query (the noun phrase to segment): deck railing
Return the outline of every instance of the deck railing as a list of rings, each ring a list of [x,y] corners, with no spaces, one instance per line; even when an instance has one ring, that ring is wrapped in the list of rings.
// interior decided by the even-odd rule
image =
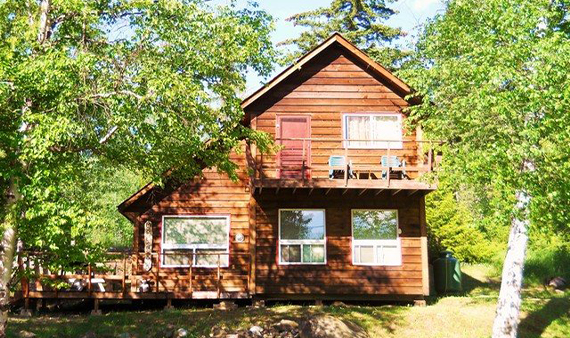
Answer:
[[[18,260],[22,274],[21,285],[21,295],[24,299],[33,298],[76,298],[73,294],[96,298],[156,298],[152,294],[174,294],[176,298],[227,298],[228,293],[250,294],[250,289],[252,260],[250,254],[237,252],[201,253],[186,252],[166,253],[123,252],[108,253],[108,259],[98,264],[79,264],[74,268],[50,270],[47,267],[53,255],[43,253],[23,251]],[[215,256],[217,263],[213,266],[205,267],[192,265],[195,256]],[[162,259],[169,256],[187,259],[188,266],[167,267],[162,264]],[[152,266],[146,271],[143,266],[145,258],[152,260]],[[233,285],[222,285],[225,280],[232,281]],[[227,266],[222,263],[227,258]],[[24,270],[29,272],[24,274]]]
[[[391,180],[415,180],[425,173],[432,172],[440,159],[437,150],[441,142],[417,140],[354,139],[334,138],[277,138],[276,143],[280,146],[280,150],[274,154],[267,154],[259,153],[254,156],[252,177],[260,186],[269,181],[293,179],[303,181],[327,179],[344,181],[344,186],[348,185],[350,180],[357,180],[366,179],[370,180],[379,179],[386,180],[389,186]],[[328,164],[331,156],[344,158],[343,166],[335,166]],[[399,163],[406,163],[402,165],[396,164],[391,160],[395,157]]]

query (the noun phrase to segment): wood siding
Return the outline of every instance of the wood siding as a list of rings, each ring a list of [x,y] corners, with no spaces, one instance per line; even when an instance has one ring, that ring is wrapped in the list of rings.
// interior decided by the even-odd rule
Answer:
[[[310,297],[326,294],[349,295],[423,295],[420,203],[423,199],[423,195],[393,196],[388,192],[375,196],[371,194],[364,194],[358,197],[353,193],[342,194],[340,190],[325,195],[321,190],[310,195],[297,193],[286,197],[281,194],[268,193],[257,196],[256,221],[256,293],[261,295],[290,294],[303,295]],[[360,266],[352,264],[352,244],[351,209],[398,209],[401,234],[402,266]],[[278,208],[290,208],[326,209],[326,265],[278,265]]]
[[[340,139],[344,137],[343,115],[354,113],[362,114],[377,113],[400,114],[405,121],[405,115],[401,112],[410,105],[390,85],[367,70],[367,66],[350,56],[339,47],[332,47],[302,68],[298,75],[278,85],[268,93],[266,98],[248,107],[246,111],[252,120],[252,127],[276,137],[278,116],[308,116],[311,120],[311,138],[329,139],[326,141],[312,140],[310,146],[312,157],[306,162],[317,168],[312,173],[312,177],[327,177],[328,173],[327,167],[330,155],[345,155],[343,141],[334,142],[330,139]],[[421,150],[416,141],[416,132],[403,130],[403,149],[391,149],[390,154],[406,160],[408,166],[417,166],[425,163],[423,156],[418,156]],[[348,150],[348,158],[356,165],[374,166],[379,165],[381,156],[388,154],[385,149],[353,149]],[[279,171],[274,169],[278,166],[277,156],[266,154],[257,154],[256,161],[262,164],[265,169],[263,175],[267,178],[276,178]],[[417,176],[417,171],[408,174],[413,178]]]
[[[251,194],[249,188],[249,177],[246,170],[245,155],[232,154],[232,160],[241,167],[238,172],[239,180],[234,182],[225,174],[219,173],[214,169],[205,169],[202,176],[180,187],[157,203],[140,217],[140,221],[136,233],[136,251],[144,252],[144,234],[143,223],[150,220],[153,225],[153,253],[161,253],[162,215],[228,215],[230,219],[230,244],[229,267],[221,268],[221,292],[248,292],[248,277],[250,261],[250,230],[249,203]],[[189,292],[189,269],[184,267],[179,268],[165,267],[158,268],[157,261],[153,258],[153,269],[149,272],[145,272],[142,265],[144,260],[139,259],[135,270],[141,278],[155,280],[158,272],[159,291],[180,292]],[[192,273],[193,282],[192,291],[217,291],[217,268],[202,268],[194,267]],[[245,240],[241,243],[235,242],[236,233],[244,234]]]

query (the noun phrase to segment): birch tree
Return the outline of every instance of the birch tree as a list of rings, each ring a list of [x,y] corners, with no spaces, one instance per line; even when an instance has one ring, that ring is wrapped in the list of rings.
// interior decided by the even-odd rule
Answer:
[[[417,56],[413,67],[401,73],[424,98],[424,103],[411,111],[412,121],[422,125],[428,136],[446,140],[442,180],[482,187],[508,203],[497,203],[497,213],[501,214],[506,211],[510,214],[510,230],[495,321],[493,327],[493,337],[516,337],[520,309],[524,262],[529,228],[536,227],[568,230],[568,214],[566,210],[570,204],[567,191],[570,186],[567,145],[570,140],[570,125],[568,121],[570,106],[570,38],[568,28],[568,3],[564,1],[534,0],[500,0],[492,1],[459,0],[448,2],[446,11],[428,23],[417,47]]]
[[[245,89],[244,74],[248,69],[266,76],[271,69],[274,55],[269,36],[272,26],[272,18],[252,5],[241,9],[232,4],[215,8],[199,0],[131,0],[123,1],[101,0],[7,0],[0,4],[0,153],[0,184],[4,202],[0,211],[3,229],[0,299],[0,337],[5,337],[15,241],[21,239],[25,247],[51,252],[61,268],[73,261],[86,261],[92,249],[84,230],[94,221],[80,199],[69,193],[68,187],[88,178],[93,161],[103,160],[108,164],[128,165],[144,173],[146,177],[160,183],[164,171],[174,168],[171,178],[182,179],[195,175],[201,168],[214,166],[233,175],[235,166],[229,159],[229,151],[241,140],[246,138],[263,145],[269,141],[266,136],[249,131],[241,125],[243,114],[237,94]]]

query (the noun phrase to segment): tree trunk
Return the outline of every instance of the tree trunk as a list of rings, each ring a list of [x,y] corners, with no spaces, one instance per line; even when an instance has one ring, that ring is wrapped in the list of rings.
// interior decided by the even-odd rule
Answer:
[[[503,267],[501,285],[492,335],[493,338],[516,338],[518,326],[521,301],[521,292],[523,277],[524,262],[528,238],[527,232],[528,224],[528,208],[529,196],[520,190],[517,194],[517,204],[512,219],[507,252]]]
[[[16,245],[17,233],[16,222],[17,212],[14,207],[17,202],[22,198],[18,191],[16,184],[12,180],[8,193],[9,193],[8,202],[6,206],[6,211],[5,228],[1,243],[2,247],[2,255],[0,261],[0,338],[6,338],[6,331],[10,301],[10,282],[13,269],[14,256]]]

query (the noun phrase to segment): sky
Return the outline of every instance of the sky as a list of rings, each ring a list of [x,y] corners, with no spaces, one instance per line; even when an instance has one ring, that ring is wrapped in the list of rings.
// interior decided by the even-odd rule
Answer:
[[[386,22],[389,26],[402,28],[408,34],[404,40],[399,42],[403,46],[409,45],[416,40],[420,27],[426,20],[443,11],[444,6],[442,0],[399,0],[387,6],[398,12]],[[260,8],[266,11],[273,16],[276,22],[276,29],[272,35],[272,41],[276,43],[292,37],[297,37],[304,28],[294,27],[292,23],[285,21],[286,18],[297,13],[315,9],[321,7],[328,6],[332,0],[256,0]],[[264,79],[253,73],[247,74],[247,87],[246,94],[251,93],[259,88],[265,82],[283,70],[283,67],[276,67],[273,73],[268,79]],[[215,3],[223,4],[231,2],[230,0],[216,0]]]

